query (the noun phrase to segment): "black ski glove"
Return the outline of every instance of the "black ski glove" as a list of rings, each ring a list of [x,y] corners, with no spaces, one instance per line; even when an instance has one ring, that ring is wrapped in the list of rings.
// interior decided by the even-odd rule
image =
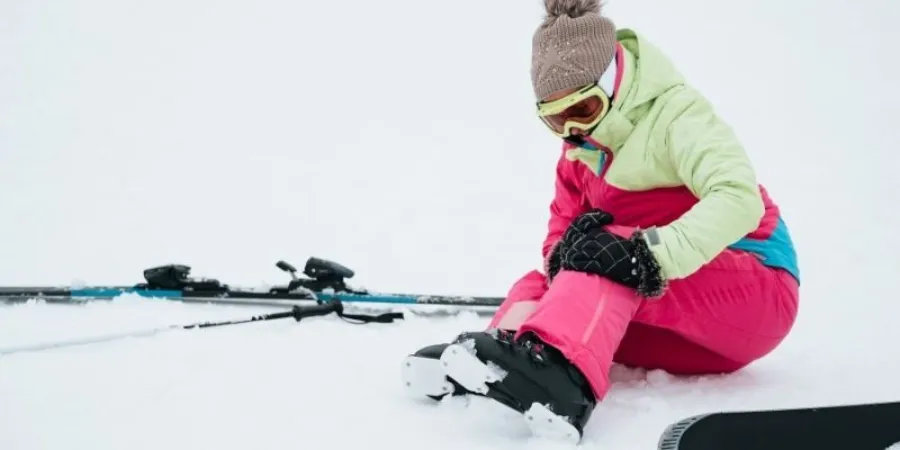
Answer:
[[[562,269],[596,274],[637,290],[643,297],[658,297],[664,292],[666,282],[662,279],[660,268],[643,238],[641,230],[636,230],[628,239],[606,231],[605,227],[613,222],[613,217],[608,213],[599,210],[583,214],[576,219],[563,237],[560,265]]]
[[[572,243],[576,242],[582,238],[586,230],[611,224],[614,218],[609,214],[601,210],[594,210],[577,216],[569,226],[561,238],[553,248],[550,253],[545,262],[545,269],[551,282],[562,268],[564,255],[568,253]]]

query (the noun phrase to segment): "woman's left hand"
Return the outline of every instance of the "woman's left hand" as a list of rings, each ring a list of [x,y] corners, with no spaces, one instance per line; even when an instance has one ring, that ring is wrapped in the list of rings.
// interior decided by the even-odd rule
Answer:
[[[606,212],[597,210],[583,214],[575,220],[564,235],[561,247],[560,262],[561,269],[596,274],[638,290],[642,295],[650,297],[660,295],[664,287],[664,283],[660,278],[659,267],[642,238],[637,234],[630,237],[624,237],[609,231],[605,228],[613,222],[613,217]]]

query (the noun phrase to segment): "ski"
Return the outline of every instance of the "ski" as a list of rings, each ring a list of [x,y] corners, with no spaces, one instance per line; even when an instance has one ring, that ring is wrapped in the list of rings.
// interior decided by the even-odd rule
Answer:
[[[215,279],[190,277],[191,267],[183,264],[171,264],[149,268],[143,271],[144,282],[128,286],[98,286],[76,287],[32,286],[0,287],[0,301],[8,303],[25,302],[35,299],[56,303],[74,303],[97,300],[110,300],[128,294],[149,298],[193,302],[270,306],[281,306],[299,303],[331,301],[338,300],[349,305],[416,306],[452,307],[490,314],[504,301],[502,297],[440,295],[416,293],[377,292],[350,287],[346,281],[356,275],[354,271],[336,262],[311,256],[305,263],[302,277],[297,275],[297,269],[287,261],[277,261],[276,266],[292,277],[288,284],[263,289],[233,287]]]
[[[900,442],[900,402],[878,403],[772,410],[717,412],[689,417],[672,424],[661,434],[658,450],[795,450],[799,449],[836,450],[884,450]]]

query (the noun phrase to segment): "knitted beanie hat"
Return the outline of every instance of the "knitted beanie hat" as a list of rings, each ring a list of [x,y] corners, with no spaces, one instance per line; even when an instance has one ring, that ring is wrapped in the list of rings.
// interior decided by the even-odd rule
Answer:
[[[554,91],[581,87],[597,81],[611,63],[615,55],[616,29],[612,21],[600,15],[600,7],[599,0],[544,0],[546,15],[543,21],[533,35],[532,64],[531,74],[535,95],[541,100]]]

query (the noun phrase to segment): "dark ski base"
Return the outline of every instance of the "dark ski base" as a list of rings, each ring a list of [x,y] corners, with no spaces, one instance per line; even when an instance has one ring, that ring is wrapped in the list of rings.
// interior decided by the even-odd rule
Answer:
[[[659,442],[659,450],[797,450],[804,449],[827,450],[885,450],[892,445],[900,442],[900,402],[779,410],[734,412],[722,412],[690,417],[673,424],[666,429]]]

